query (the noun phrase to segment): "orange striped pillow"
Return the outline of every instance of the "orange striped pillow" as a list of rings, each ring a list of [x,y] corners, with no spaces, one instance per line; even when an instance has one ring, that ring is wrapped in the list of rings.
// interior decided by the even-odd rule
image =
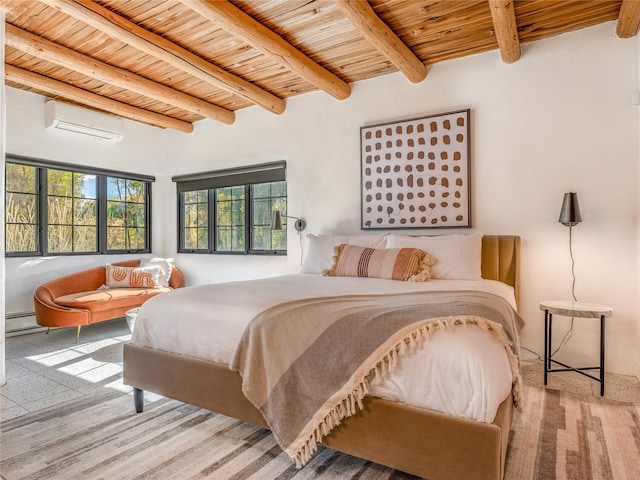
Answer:
[[[342,244],[336,247],[334,261],[332,269],[322,271],[322,275],[331,276],[366,277],[408,281],[427,281],[430,277],[430,267],[436,263],[436,259],[428,253],[422,250],[414,248],[382,249],[377,249],[346,244]]]

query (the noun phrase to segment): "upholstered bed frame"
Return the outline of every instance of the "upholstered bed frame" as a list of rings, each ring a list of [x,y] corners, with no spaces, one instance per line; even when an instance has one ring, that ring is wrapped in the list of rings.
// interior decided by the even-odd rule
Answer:
[[[432,480],[470,479],[499,480],[503,478],[507,446],[512,415],[512,401],[510,396],[501,404],[493,424],[481,423],[371,397],[365,398],[363,411],[346,419],[323,440],[324,446]],[[143,391],[146,390],[261,426],[268,428],[262,416],[242,394],[240,376],[227,366],[157,350],[126,344],[124,348],[124,383],[133,386],[136,412],[143,412]],[[518,236],[483,236],[482,269],[483,278],[498,280],[513,286],[518,299],[518,264],[520,240]]]

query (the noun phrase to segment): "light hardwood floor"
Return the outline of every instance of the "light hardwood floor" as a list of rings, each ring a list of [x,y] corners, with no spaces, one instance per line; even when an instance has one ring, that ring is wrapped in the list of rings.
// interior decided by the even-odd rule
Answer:
[[[95,324],[82,330],[81,344],[75,345],[75,329],[56,329],[47,334],[40,332],[6,338],[7,368],[7,384],[0,388],[0,418],[4,420],[17,417],[34,411],[91,394],[109,393],[115,390],[128,393],[132,389],[122,384],[122,345],[130,340],[130,332],[124,319]],[[640,404],[640,381],[635,377],[609,374],[606,379],[605,397]],[[551,373],[548,387],[573,392],[599,396],[599,383],[575,373]],[[543,381],[542,361],[523,361],[523,376],[526,384],[542,386]]]

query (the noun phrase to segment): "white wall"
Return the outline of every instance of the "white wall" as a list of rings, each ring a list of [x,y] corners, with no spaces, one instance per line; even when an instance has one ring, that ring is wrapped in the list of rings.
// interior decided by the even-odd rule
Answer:
[[[307,219],[307,232],[360,232],[359,167],[359,126],[467,108],[472,110],[472,158],[474,230],[495,234],[518,234],[523,239],[521,311],[527,322],[522,344],[541,353],[543,348],[543,318],[538,306],[541,300],[571,297],[571,276],[568,247],[568,229],[557,222],[563,193],[578,191],[584,222],[573,230],[577,300],[611,305],[615,313],[607,327],[607,371],[639,375],[639,220],[638,203],[639,109],[631,104],[631,95],[639,86],[638,41],[617,39],[613,22],[524,46],[521,60],[509,66],[501,62],[498,51],[432,65],[426,80],[416,86],[397,74],[354,84],[351,98],[340,102],[321,92],[287,100],[287,111],[278,117],[257,107],[239,111],[234,125],[228,126],[209,121],[199,122],[191,136],[134,125],[123,143],[110,152],[92,148],[88,163],[77,154],[77,146],[54,144],[33,146],[30,140],[42,105],[25,106],[23,114],[32,117],[29,123],[9,114],[8,152],[154,174],[154,251],[160,255],[176,254],[175,187],[169,179],[174,175],[282,159],[287,160],[289,213]],[[180,255],[177,260],[191,284],[267,276],[297,271],[301,251],[295,231],[290,229],[288,258]],[[560,357],[575,363],[596,359],[598,329],[596,321],[579,319],[572,338]],[[11,92],[8,104],[32,102],[29,94]],[[22,267],[7,259],[8,279]],[[562,332],[569,322],[558,317],[557,332]],[[410,233],[446,233],[442,230],[406,231]],[[20,275],[16,276],[23,285],[36,283]],[[51,275],[51,266],[41,270]]]

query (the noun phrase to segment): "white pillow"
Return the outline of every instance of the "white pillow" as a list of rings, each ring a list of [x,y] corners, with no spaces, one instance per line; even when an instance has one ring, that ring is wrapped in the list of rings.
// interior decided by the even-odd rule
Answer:
[[[300,273],[321,274],[322,271],[331,269],[333,265],[334,247],[344,243],[358,246],[376,248],[385,248],[386,238],[387,234],[361,235],[339,235],[317,234],[307,234],[307,248],[303,259]]]
[[[463,235],[415,236],[388,234],[386,248],[416,248],[426,251],[437,259],[436,264],[431,267],[431,278],[436,279],[465,280],[481,280],[481,273],[482,233],[478,232],[473,234]]]
[[[141,259],[140,267],[153,266],[160,266],[160,274],[158,280],[159,285],[163,287],[169,287],[169,283],[172,270],[172,265],[175,259],[169,258],[160,258],[156,257],[151,259],[145,258]]]

